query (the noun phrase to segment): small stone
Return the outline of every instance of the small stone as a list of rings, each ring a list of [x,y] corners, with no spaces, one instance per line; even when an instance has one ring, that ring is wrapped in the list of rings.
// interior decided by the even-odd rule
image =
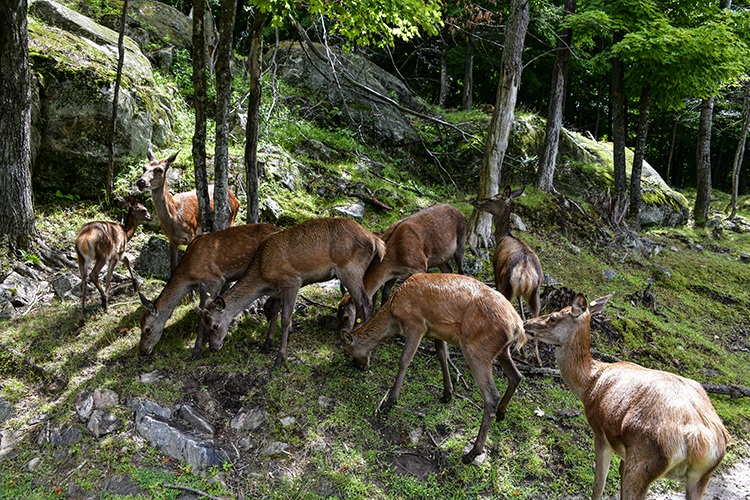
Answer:
[[[54,430],[50,432],[50,443],[55,446],[70,446],[82,441],[82,432],[78,426],[73,426]]]
[[[190,405],[182,405],[180,409],[181,416],[196,429],[201,432],[213,435],[215,431],[213,426],[198,412]]]
[[[334,401],[330,398],[326,396],[321,395],[318,399],[318,405],[323,408],[328,408],[333,405]]]
[[[581,248],[573,244],[568,244],[568,248],[575,254],[577,255],[581,253]]]
[[[38,457],[36,457],[32,459],[26,464],[26,469],[31,472],[38,468],[42,461],[42,459]]]
[[[263,408],[253,408],[247,411],[242,410],[234,417],[230,423],[230,427],[235,430],[256,431],[265,421],[265,420],[269,415],[267,411]]]
[[[269,457],[282,455],[286,454],[287,456],[291,454],[286,450],[290,447],[288,443],[277,442],[273,442],[264,448],[264,455]]]
[[[8,402],[4,398],[0,398],[0,424],[12,418],[15,414],[14,407]]]
[[[123,423],[113,414],[107,410],[95,410],[92,415],[87,425],[87,428],[97,439],[107,434],[109,434],[124,427]]]
[[[246,436],[246,437],[241,438],[238,442],[239,447],[244,451],[246,452],[253,448],[253,444],[250,436]]]
[[[118,394],[113,391],[109,389],[96,389],[93,393],[93,400],[94,406],[98,409],[107,409],[117,405],[119,402],[119,398]]]
[[[603,274],[604,278],[610,280],[616,277],[616,273],[612,270],[607,269],[603,271]]]
[[[487,454],[484,450],[483,452],[476,456],[470,465],[476,466],[480,466],[487,460]],[[463,449],[464,455],[469,452],[470,452],[473,447],[473,443],[468,443]]]
[[[296,419],[297,418],[289,416],[291,417],[285,417],[280,419],[280,423],[284,428],[288,428],[292,426],[296,423]]]
[[[78,417],[81,422],[87,422],[89,419],[94,408],[94,404],[93,395],[87,392],[81,392],[76,395],[75,405],[75,409]]]
[[[423,430],[420,426],[410,432],[409,435],[409,439],[412,445],[416,446],[417,445],[418,445],[421,438],[423,434]]]
[[[156,370],[151,372],[143,374],[139,377],[140,382],[146,384],[162,379],[163,377],[164,376],[160,375],[158,370]]]

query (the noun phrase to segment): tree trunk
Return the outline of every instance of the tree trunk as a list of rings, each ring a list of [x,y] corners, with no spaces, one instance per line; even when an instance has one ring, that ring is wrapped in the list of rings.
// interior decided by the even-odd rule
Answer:
[[[628,198],[627,187],[625,146],[626,138],[625,94],[624,85],[624,64],[622,60],[615,57],[612,61],[612,88],[611,93],[612,111],[614,178],[615,198],[614,213],[610,214],[614,224],[619,225],[621,218],[625,213],[627,209]],[[619,43],[624,37],[624,31],[615,31],[613,35],[613,44]]]
[[[734,159],[732,174],[732,197],[730,203],[725,211],[730,211],[730,219],[735,218],[737,211],[737,207],[739,187],[740,170],[743,163],[747,136],[750,128],[750,84],[746,83],[744,89],[743,111],[742,115],[743,119],[742,129]]]
[[[543,148],[540,157],[535,182],[537,188],[547,193],[554,192],[553,180],[557,153],[558,153],[559,139],[563,116],[567,75],[570,56],[570,44],[572,40],[572,28],[562,28],[557,47],[557,53],[553,73],[549,107]],[[565,17],[575,13],[577,0],[565,0]]]
[[[713,96],[702,101],[698,133],[696,156],[696,164],[697,186],[696,199],[693,211],[693,215],[696,225],[703,226],[707,222],[712,188],[711,183],[711,173],[710,152],[712,121],[712,117],[715,98]]]
[[[232,84],[231,63],[233,48],[233,33],[236,14],[237,0],[222,0],[221,6],[220,29],[218,53],[216,64],[216,112],[215,116],[216,128],[216,138],[214,162],[214,230],[227,229],[230,211],[228,200],[229,141],[229,130],[228,117],[231,98],[231,88]]]
[[[210,207],[206,163],[207,109],[206,47],[205,30],[205,4],[203,0],[193,0],[193,74],[195,121],[194,135],[192,141],[192,153],[197,196],[201,221],[202,231],[208,233],[213,231],[213,214]]]
[[[523,67],[522,62],[522,53],[529,20],[529,0],[512,0],[506,28],[505,41],[501,62],[499,80],[494,111],[489,130],[484,153],[477,198],[484,198],[497,194],[500,181],[501,167],[508,144],[511,127],[514,120],[514,110]],[[473,209],[468,224],[467,239],[471,249],[475,252],[481,247],[490,247],[493,238],[491,228],[492,216],[488,213]]]
[[[248,113],[246,129],[246,145],[245,152],[247,207],[247,223],[257,223],[259,218],[259,171],[257,161],[257,150],[259,135],[259,119],[262,89],[261,80],[261,61],[263,49],[263,31],[267,15],[256,7],[251,37],[252,37],[249,59],[250,73],[250,91],[248,101]]]
[[[106,197],[108,202],[112,200],[113,177],[114,169],[114,149],[119,95],[125,51],[124,50],[124,38],[127,16],[128,0],[124,0],[121,13],[118,42],[118,60],[113,101],[113,106],[109,145],[109,155],[108,170],[106,190]]]
[[[462,102],[461,109],[469,112],[473,106],[473,70],[474,48],[474,41],[472,33],[469,33],[467,37],[467,51],[464,72],[464,83],[462,91]]]
[[[630,214],[636,230],[640,230],[641,190],[641,183],[642,167],[644,159],[649,124],[651,97],[651,93],[650,84],[645,84],[642,89],[640,101],[639,117],[633,163],[632,167],[630,189]]]
[[[447,55],[448,49],[446,38],[448,34],[447,26],[442,32],[441,35],[442,48],[440,62],[440,85],[438,101],[438,107],[441,109],[445,109],[449,84],[448,65],[448,59]]]
[[[0,68],[5,68],[0,73],[0,107],[3,111],[0,127],[0,178],[0,235],[6,241],[11,252],[29,249],[35,232],[35,222],[32,196],[30,164],[31,160],[30,144],[31,100],[31,89],[28,56],[27,0],[0,1]]]
[[[676,133],[678,122],[677,116],[675,116],[670,138],[670,142],[668,159],[666,167],[666,175],[664,179],[669,186],[672,185],[670,181],[671,167],[673,159],[676,140]]]

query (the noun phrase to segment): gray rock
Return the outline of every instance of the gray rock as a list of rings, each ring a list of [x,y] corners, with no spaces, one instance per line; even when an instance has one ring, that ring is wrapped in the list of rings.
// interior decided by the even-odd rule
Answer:
[[[741,261],[746,263],[750,263],[750,253],[744,252],[740,252],[739,257]]]
[[[616,273],[612,270],[606,269],[607,270],[603,270],[603,275],[605,279],[610,280],[616,277]]]
[[[154,382],[163,379],[164,377],[158,370],[154,370],[154,371],[143,374],[139,376],[139,382],[146,384]]]
[[[190,405],[182,405],[180,409],[180,413],[183,419],[184,419],[198,431],[208,434],[213,435],[215,431],[214,427],[208,422],[206,418],[202,415]]]
[[[161,406],[153,402],[139,398],[128,398],[126,401],[126,407],[136,414],[140,412],[166,419],[170,419],[172,415],[172,410]]]
[[[42,461],[42,459],[38,457],[36,457],[32,459],[26,464],[26,469],[30,472],[32,472],[38,468]]]
[[[254,431],[261,427],[270,414],[264,409],[266,408],[257,407],[246,410],[244,409],[237,413],[230,423],[230,427],[235,430],[248,431]]]
[[[111,433],[123,428],[124,426],[121,420],[108,410],[95,410],[92,414],[87,426],[87,428],[97,439],[103,436]]]
[[[53,430],[50,433],[50,443],[55,446],[71,446],[81,441],[83,436],[81,430],[78,426],[71,426],[69,427],[65,427]]]
[[[143,274],[154,277],[163,281],[168,281],[171,275],[170,247],[167,240],[158,236],[152,236],[144,246],[135,261],[134,266],[135,270]],[[181,258],[184,253],[183,249],[178,251],[178,258]]]
[[[417,446],[422,436],[424,431],[421,427],[420,427],[413,429],[409,434],[409,439],[412,445]]]
[[[291,416],[287,417],[285,417],[280,419],[280,422],[283,428],[288,428],[292,426],[296,423],[296,418]]]
[[[577,255],[581,253],[581,248],[573,244],[568,244],[568,248],[575,254]]]
[[[98,409],[107,409],[119,404],[119,398],[118,394],[113,391],[109,389],[95,389],[92,395],[93,401],[94,406]]]
[[[517,213],[511,213],[510,217],[514,228],[522,232],[527,230],[527,226],[526,225]]]
[[[11,304],[17,308],[26,306],[32,303],[37,295],[41,293],[49,284],[45,281],[36,281],[22,276],[13,270],[0,285],[0,297],[8,297]]]
[[[283,454],[290,455],[288,451],[289,445],[288,443],[278,442],[272,442],[264,448],[263,452],[265,456],[271,457],[285,455]]]
[[[662,266],[658,265],[654,265],[654,274],[656,278],[658,274],[659,275],[664,277],[663,278],[667,280],[671,280],[673,276],[672,272],[668,269]]]
[[[282,206],[274,200],[270,198],[264,198],[266,199],[262,202],[260,210],[265,217],[273,221],[278,221],[281,216],[283,212]]]
[[[10,419],[15,415],[15,411],[13,406],[7,401],[3,398],[0,397],[0,424]]]
[[[141,489],[139,485],[135,482],[129,474],[111,476],[106,479],[103,486],[105,490],[117,497],[134,498],[147,498],[151,495],[149,492]]]
[[[136,416],[135,428],[138,433],[161,452],[184,463],[192,468],[193,473],[204,476],[213,465],[220,468],[230,460],[228,454],[222,450],[211,447],[209,443],[183,432],[170,422],[140,411]]]
[[[75,298],[72,293],[72,285],[70,275],[64,274],[52,279],[50,283],[57,297],[62,301],[68,300],[72,300]]]
[[[334,402],[332,399],[326,396],[321,395],[318,399],[318,405],[323,408],[328,408],[332,406]]]
[[[550,274],[546,272],[544,272],[543,283],[545,285],[559,285],[560,281]]]
[[[259,161],[263,162],[265,173],[267,177],[272,177],[277,179],[287,188],[291,191],[295,191],[300,186],[301,178],[300,172],[298,167],[291,157],[281,152],[276,151],[272,151],[264,154],[259,154]]]
[[[345,206],[334,207],[334,211],[335,210],[345,215],[356,218],[362,218],[365,213],[365,203],[358,199],[351,199]]]

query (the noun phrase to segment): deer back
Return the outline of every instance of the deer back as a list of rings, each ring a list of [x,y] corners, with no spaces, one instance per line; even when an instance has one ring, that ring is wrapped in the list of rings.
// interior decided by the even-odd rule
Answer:
[[[535,252],[524,242],[512,236],[504,236],[498,242],[493,257],[493,267],[495,278],[496,288],[511,301],[520,296],[527,300],[534,295],[538,294],[543,280],[543,273],[540,261]]]

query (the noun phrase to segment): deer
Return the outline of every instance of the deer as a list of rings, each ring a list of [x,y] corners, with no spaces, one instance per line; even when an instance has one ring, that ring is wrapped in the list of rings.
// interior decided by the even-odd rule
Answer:
[[[590,317],[601,312],[613,293],[589,303],[579,292],[570,306],[547,315],[527,320],[524,326],[528,338],[540,340],[555,347],[557,363],[564,382],[583,404],[586,418],[593,432],[595,457],[595,477],[592,500],[601,499],[612,455],[620,456],[621,500],[644,500],[651,483],[662,477],[685,482],[687,500],[700,500],[704,495],[709,479],[723,458],[730,438],[703,387],[696,381],[667,372],[646,368],[630,362],[607,363],[594,360],[590,351]]]
[[[140,222],[152,220],[152,216],[144,206],[136,201],[135,197],[131,196],[128,200],[117,198],[128,211],[123,224],[104,221],[93,221],[85,224],[79,229],[74,243],[81,280],[81,309],[79,321],[83,323],[85,319],[85,306],[87,291],[87,277],[89,265],[94,263],[89,277],[100,293],[102,301],[102,308],[106,312],[112,276],[117,263],[121,261],[125,264],[129,272],[136,294],[138,290],[138,284],[129,260],[124,254],[127,244],[134,234]],[[106,290],[101,287],[99,280],[99,274],[106,263],[107,267],[106,278]]]
[[[437,356],[443,373],[443,395],[440,401],[447,403],[452,399],[453,387],[448,366],[448,343],[460,347],[484,400],[484,411],[479,432],[470,451],[463,455],[462,462],[470,464],[483,450],[492,419],[502,421],[505,417],[507,406],[522,378],[511,357],[510,348],[514,343],[519,349],[526,341],[522,320],[512,305],[502,294],[473,278],[461,275],[437,273],[417,273],[407,278],[372,318],[352,331],[343,333],[343,349],[357,367],[364,370],[368,368],[372,351],[385,340],[401,333],[405,339],[405,346],[399,360],[396,381],[375,412],[388,412],[397,400],[407,369],[423,337],[434,339]],[[497,358],[508,380],[506,391],[501,397],[493,378],[492,363]]]
[[[363,282],[367,296],[372,300],[377,290],[382,287],[381,306],[388,300],[392,288],[397,280],[404,279],[413,274],[425,272],[432,267],[438,267],[442,273],[451,273],[452,269],[448,261],[453,258],[459,274],[463,274],[463,259],[466,237],[466,217],[456,208],[447,204],[439,204],[424,209],[391,225],[381,237],[386,245],[385,257],[381,260],[374,260],[365,273]],[[337,311],[337,337],[340,338],[342,330],[353,330],[356,311],[348,293],[340,302]]]
[[[365,272],[373,259],[382,259],[385,254],[385,243],[355,221],[342,217],[311,219],[269,236],[263,241],[242,277],[226,292],[216,297],[211,296],[206,285],[200,285],[200,306],[194,307],[208,331],[209,348],[215,352],[222,347],[231,319],[253,301],[263,295],[280,299],[282,332],[279,350],[272,369],[276,369],[285,361],[293,308],[300,288],[308,284],[338,278],[348,291],[356,305],[358,318],[368,318],[373,305],[365,292],[362,280]],[[269,352],[273,344],[273,333],[270,329],[261,352]],[[268,313],[274,314],[279,311],[271,309]]]
[[[189,244],[196,236],[202,232],[198,202],[195,190],[176,194],[172,196],[169,192],[167,178],[167,172],[176,159],[178,152],[174,153],[165,160],[156,160],[151,148],[147,148],[147,155],[149,162],[143,168],[143,174],[136,180],[136,186],[141,192],[150,191],[156,214],[159,220],[161,230],[166,235],[170,245],[170,270],[173,274],[177,266],[179,246]],[[233,227],[239,208],[239,203],[234,194],[229,190],[228,195],[230,210],[228,222],[228,227]],[[210,208],[213,212],[213,185],[209,185]]]
[[[231,227],[218,231],[197,236],[188,246],[176,269],[155,301],[151,301],[139,292],[139,296],[142,304],[146,309],[140,321],[141,334],[139,347],[142,354],[150,355],[161,337],[166,323],[183,297],[189,293],[198,290],[200,283],[204,283],[211,294],[218,295],[225,284],[238,280],[242,276],[262,241],[269,235],[282,230],[274,225],[262,223]],[[205,328],[200,321],[196,341],[192,353],[192,359],[198,359],[206,337]],[[269,317],[271,327],[275,327],[276,320]],[[274,310],[269,303],[269,311]]]
[[[530,317],[538,317],[540,312],[540,288],[544,277],[538,256],[526,243],[511,234],[510,223],[510,216],[513,206],[513,200],[523,194],[525,186],[513,191],[507,186],[504,192],[485,199],[471,200],[470,204],[477,209],[492,214],[495,231],[494,235],[496,246],[492,261],[496,288],[511,302],[518,298],[522,321],[526,319],[522,298],[526,301],[529,307]],[[543,366],[539,352],[538,342],[534,342],[534,350],[538,365]]]

